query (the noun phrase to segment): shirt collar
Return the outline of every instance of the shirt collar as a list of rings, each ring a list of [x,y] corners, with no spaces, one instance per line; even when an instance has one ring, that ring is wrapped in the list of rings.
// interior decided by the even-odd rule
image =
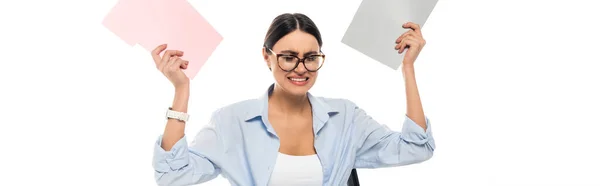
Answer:
[[[312,107],[313,114],[317,120],[313,120],[313,125],[315,134],[322,128],[329,118],[331,116],[340,112],[336,110],[320,98],[314,96],[308,91],[307,95]],[[266,126],[267,130],[272,133],[275,134],[275,133],[268,121],[268,101],[269,95],[273,92],[274,84],[271,84],[268,89],[263,95],[258,98],[258,102],[248,110],[245,119],[246,122],[256,119],[260,118]]]

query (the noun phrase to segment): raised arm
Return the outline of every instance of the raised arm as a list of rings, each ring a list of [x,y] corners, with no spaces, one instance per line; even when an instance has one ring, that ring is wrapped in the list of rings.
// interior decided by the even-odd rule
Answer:
[[[189,79],[182,70],[187,68],[188,62],[182,59],[183,51],[173,50],[166,50],[161,58],[160,53],[166,49],[167,45],[163,44],[155,48],[151,53],[157,69],[166,76],[173,85],[175,89],[175,93],[172,108],[175,111],[187,113],[189,97]],[[184,122],[174,119],[168,119],[164,132],[161,147],[167,151],[171,149],[174,144],[184,136],[185,126]]]
[[[219,151],[220,147],[215,145],[219,138],[216,129],[218,121],[215,113],[210,125],[201,130],[194,142],[196,144],[189,148],[185,136],[185,122],[174,119],[168,119],[164,132],[157,140],[154,149],[153,166],[155,170],[155,178],[158,185],[179,186],[184,186],[196,184],[208,181],[216,177],[220,172],[219,168],[212,163],[200,150],[211,152]],[[166,49],[167,45],[163,44],[154,49],[151,53],[157,67],[169,80],[173,85],[175,89],[175,94],[173,102],[171,106],[174,111],[187,113],[189,97],[189,80],[182,70],[187,68],[188,61],[181,59],[183,55],[183,51],[171,50],[166,50],[161,58],[160,53]]]
[[[407,116],[424,129],[426,129],[425,121],[425,117],[418,90],[415,76],[414,63],[420,52],[426,43],[422,35],[421,30],[419,25],[410,22],[403,25],[404,28],[409,28],[412,29],[404,33],[396,40],[397,44],[396,49],[401,53],[406,50],[402,65],[402,71],[405,83],[405,87],[407,108]]]
[[[424,161],[432,157],[435,149],[435,142],[433,138],[428,118],[425,116],[418,91],[415,75],[414,64],[415,60],[425,44],[419,25],[410,22],[403,25],[403,27],[411,29],[400,36],[396,41],[397,44],[395,49],[400,53],[406,52],[402,64],[402,72],[404,77],[405,83],[407,110],[405,116],[403,127],[401,132],[392,131],[386,126],[379,123],[372,118],[363,110],[354,104],[354,116],[353,121],[357,130],[358,142],[360,145],[357,151],[355,165],[356,168],[371,168],[397,166],[412,164]]]

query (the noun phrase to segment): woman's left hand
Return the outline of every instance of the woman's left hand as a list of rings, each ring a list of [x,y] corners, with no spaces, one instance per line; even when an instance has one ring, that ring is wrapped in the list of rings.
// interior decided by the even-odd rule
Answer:
[[[404,58],[402,64],[406,66],[407,65],[413,65],[420,52],[426,43],[422,35],[420,25],[410,22],[406,22],[408,23],[403,24],[403,28],[411,28],[401,35],[396,41],[397,45],[395,47],[396,51],[397,49],[399,54],[405,52]]]

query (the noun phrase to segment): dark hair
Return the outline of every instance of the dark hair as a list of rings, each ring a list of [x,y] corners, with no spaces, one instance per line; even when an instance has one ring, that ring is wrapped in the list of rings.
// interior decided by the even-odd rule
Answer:
[[[276,42],[286,35],[296,30],[299,30],[307,33],[313,35],[316,39],[320,48],[322,45],[322,41],[320,33],[317,27],[313,21],[307,16],[303,14],[299,13],[286,13],[278,16],[273,20],[271,24],[265,37],[263,48],[272,49]],[[271,51],[267,50],[267,52],[269,55]]]

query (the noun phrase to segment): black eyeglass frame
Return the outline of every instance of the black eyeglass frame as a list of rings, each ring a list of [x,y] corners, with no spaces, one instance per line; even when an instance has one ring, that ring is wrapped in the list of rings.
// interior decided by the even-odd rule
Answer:
[[[312,54],[308,56],[306,56],[302,59],[295,55],[285,54],[279,54],[275,53],[272,49],[265,47],[267,49],[272,53],[275,54],[275,55],[277,62],[278,67],[282,70],[286,72],[291,72],[295,70],[298,66],[301,62],[302,63],[305,69],[310,72],[317,72],[323,65],[325,61],[325,54],[321,51],[318,52],[321,54]],[[297,59],[296,65],[295,63],[294,67],[290,70],[286,70],[284,69],[280,66],[279,57],[282,57],[280,56],[293,57]],[[323,58],[322,64],[315,70],[310,70],[306,67],[305,60],[310,57],[314,57],[315,56],[319,56]]]

